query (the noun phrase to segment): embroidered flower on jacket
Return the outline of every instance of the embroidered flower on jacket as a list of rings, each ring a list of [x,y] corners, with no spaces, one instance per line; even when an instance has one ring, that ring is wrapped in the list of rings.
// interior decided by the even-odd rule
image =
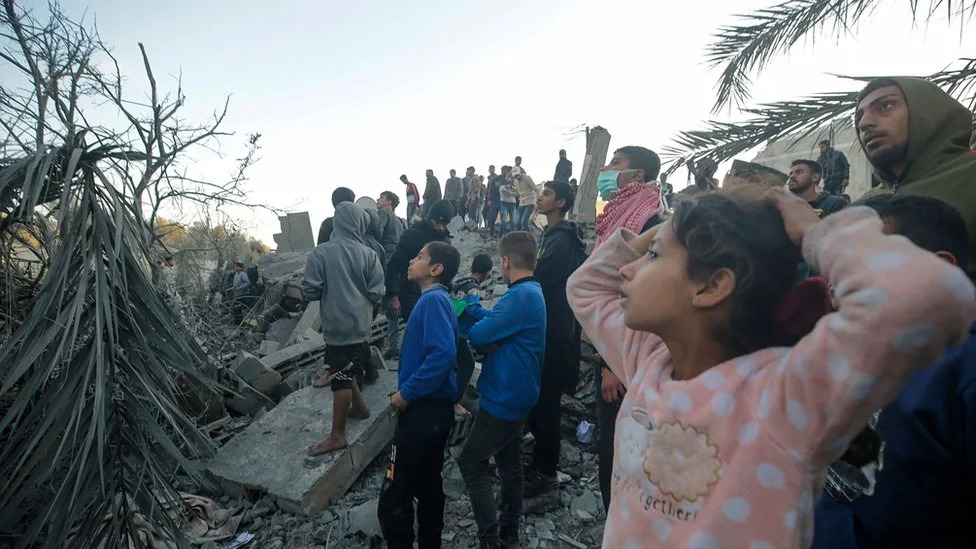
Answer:
[[[722,464],[718,457],[718,447],[709,443],[707,435],[690,426],[686,426],[676,422],[664,422],[649,432],[646,449],[643,458],[643,469],[649,480],[664,493],[679,501],[695,502],[702,496],[707,494],[711,486],[718,482]]]

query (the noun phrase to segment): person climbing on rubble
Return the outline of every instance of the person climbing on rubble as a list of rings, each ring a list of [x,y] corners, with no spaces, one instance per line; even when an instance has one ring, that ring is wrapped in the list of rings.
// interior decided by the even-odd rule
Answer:
[[[541,373],[539,398],[528,417],[529,428],[535,439],[531,468],[525,478],[524,494],[526,498],[533,498],[552,491],[557,487],[557,468],[559,464],[561,417],[561,397],[566,389],[574,390],[579,377],[580,351],[579,330],[566,296],[566,282],[569,277],[586,259],[585,246],[581,236],[581,227],[564,219],[574,205],[575,195],[566,181],[546,182],[543,192],[536,200],[535,207],[547,220],[547,226],[541,238],[534,277],[541,286],[546,305],[546,351]]]
[[[917,78],[896,77],[878,79],[871,82],[860,92],[855,117],[855,126],[862,149],[874,168],[874,175],[881,183],[880,189],[899,194],[927,196],[941,200],[958,210],[967,224],[970,240],[970,271],[976,269],[976,152],[969,147],[973,134],[972,112],[932,82]]]
[[[309,455],[323,454],[346,447],[346,418],[365,419],[370,413],[361,394],[361,384],[370,356],[368,341],[371,331],[374,307],[380,303],[385,291],[382,266],[376,252],[366,246],[364,239],[370,217],[363,209],[349,202],[343,202],[336,207],[333,232],[328,242],[318,245],[309,255],[302,284],[302,290],[305,301],[319,301],[323,335],[326,345],[324,361],[328,372],[315,382],[316,386],[330,386],[334,394],[331,431],[329,437],[309,447]]]
[[[849,208],[820,220],[806,202],[779,187],[764,192],[743,185],[732,190],[706,194],[678,203],[670,219],[638,236],[629,230],[616,230],[569,279],[567,294],[574,313],[603,357],[627,387],[616,425],[613,495],[604,532],[604,547],[624,547],[636,540],[659,547],[808,547],[813,539],[813,507],[827,466],[838,459],[876,410],[895,397],[902,383],[964,337],[976,315],[976,291],[964,272],[899,236],[884,235],[882,219],[870,208]],[[831,314],[826,282],[795,279],[799,252],[837,291],[839,310]]]
[[[333,191],[331,199],[334,209],[339,204],[345,202],[355,202],[355,194],[352,190],[345,187],[338,187]],[[316,244],[321,244],[328,241],[333,230],[333,217],[329,217],[323,221],[318,232]]]
[[[443,199],[452,203],[455,208],[455,212],[461,212],[462,210],[463,203],[461,199],[463,192],[463,182],[461,178],[457,177],[456,170],[452,169],[450,171],[450,177],[445,181],[444,194]]]
[[[425,245],[409,263],[407,278],[421,288],[422,293],[407,322],[398,374],[398,390],[390,397],[391,407],[398,412],[390,461],[381,489],[377,511],[383,536],[390,549],[413,549],[414,536],[414,503],[416,499],[417,540],[421,549],[440,549],[444,520],[445,497],[443,492],[442,471],[447,440],[454,423],[453,406],[458,387],[455,371],[458,333],[458,324],[448,290],[460,264],[460,253],[449,244],[436,240]]]
[[[530,220],[535,209],[535,203],[538,193],[533,179],[524,171],[514,176],[519,203],[516,216],[516,230],[523,231],[530,231]]]
[[[499,244],[502,277],[509,283],[509,288],[490,311],[477,304],[468,305],[459,322],[465,325],[470,343],[485,350],[486,355],[478,382],[480,394],[479,410],[457,461],[472,507],[481,547],[519,548],[519,524],[522,512],[523,490],[521,444],[524,421],[538,399],[540,371],[545,351],[546,307],[541,288],[533,275],[537,252],[536,238],[527,232],[512,232],[502,238]],[[493,458],[501,481],[500,504],[496,511],[489,462]]]
[[[454,216],[454,207],[449,201],[440,200],[431,205],[425,219],[416,223],[403,233],[397,246],[387,265],[386,276],[387,318],[408,319],[413,308],[422,294],[418,285],[407,278],[409,263],[426,244],[435,241],[450,242],[450,234],[446,226]],[[387,349],[383,356],[387,359],[395,359],[400,355],[398,330],[389,332],[387,343]]]

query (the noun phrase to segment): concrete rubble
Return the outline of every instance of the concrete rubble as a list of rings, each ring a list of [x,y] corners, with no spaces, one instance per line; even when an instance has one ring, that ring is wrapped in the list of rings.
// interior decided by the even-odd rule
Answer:
[[[271,306],[253,333],[253,346],[226,359],[221,378],[235,391],[224,398],[232,417],[214,423],[212,437],[223,445],[206,469],[223,491],[222,503],[233,500],[250,507],[239,529],[255,533],[257,546],[277,548],[378,547],[382,545],[376,509],[396,417],[388,407],[388,395],[396,389],[396,360],[384,364],[380,354],[387,334],[386,317],[379,313],[373,324],[371,357],[379,365],[381,377],[362,391],[372,414],[368,420],[348,420],[348,449],[313,458],[306,457],[306,447],[326,437],[331,426],[332,394],[328,388],[312,388],[310,383],[323,374],[325,343],[322,338],[318,302],[302,304],[300,286],[308,251],[264,255],[258,269],[270,283],[265,298]],[[526,502],[522,547],[598,547],[602,538],[603,510],[596,476],[597,466],[596,447],[577,442],[574,429],[581,419],[595,423],[595,396],[590,369],[582,369],[580,387],[573,398],[564,399],[562,456],[559,491]],[[477,547],[476,526],[455,459],[473,423],[473,416],[458,416],[449,442],[444,471],[444,490],[448,497],[445,515],[444,547]],[[464,228],[457,217],[452,222],[453,245],[462,253],[461,277],[467,274],[473,256],[484,252],[495,260],[495,276],[481,296],[488,307],[508,288],[498,275],[497,240]],[[477,413],[477,391],[470,386],[461,402],[470,410]],[[475,385],[481,368],[478,362],[471,384]],[[524,446],[527,451],[532,447],[532,436],[527,436]]]

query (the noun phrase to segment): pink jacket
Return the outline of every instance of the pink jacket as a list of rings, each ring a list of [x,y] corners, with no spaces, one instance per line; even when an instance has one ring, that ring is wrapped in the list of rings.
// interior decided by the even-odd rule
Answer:
[[[626,329],[619,301],[619,269],[641,256],[626,243],[634,235],[617,230],[569,280],[567,290],[571,306],[592,342],[628,388],[616,424],[612,503],[604,532],[604,547],[713,547],[749,549],[808,547],[812,540],[814,499],[820,495],[825,467],[840,456],[874,411],[891,400],[912,373],[937,359],[947,346],[962,339],[976,313],[973,286],[962,272],[898,236],[884,236],[878,215],[865,208],[853,208],[832,215],[809,230],[802,246],[807,261],[833,284],[841,307],[818,323],[813,331],[792,348],[769,348],[718,365],[692,380],[673,381],[670,351],[656,335]]]

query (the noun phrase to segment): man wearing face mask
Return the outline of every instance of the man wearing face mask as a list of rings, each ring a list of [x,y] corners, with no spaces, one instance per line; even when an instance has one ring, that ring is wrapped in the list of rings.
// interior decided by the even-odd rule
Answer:
[[[655,183],[660,171],[660,159],[652,150],[636,146],[627,146],[615,151],[610,163],[599,173],[598,188],[601,199],[608,201],[603,211],[597,218],[597,237],[595,248],[600,246],[618,228],[625,228],[639,234],[659,223],[663,208],[660,187]],[[597,397],[600,438],[599,443],[599,482],[605,509],[609,507],[610,501],[615,421],[626,388],[598,356],[594,356],[597,371],[596,378],[600,390]]]

